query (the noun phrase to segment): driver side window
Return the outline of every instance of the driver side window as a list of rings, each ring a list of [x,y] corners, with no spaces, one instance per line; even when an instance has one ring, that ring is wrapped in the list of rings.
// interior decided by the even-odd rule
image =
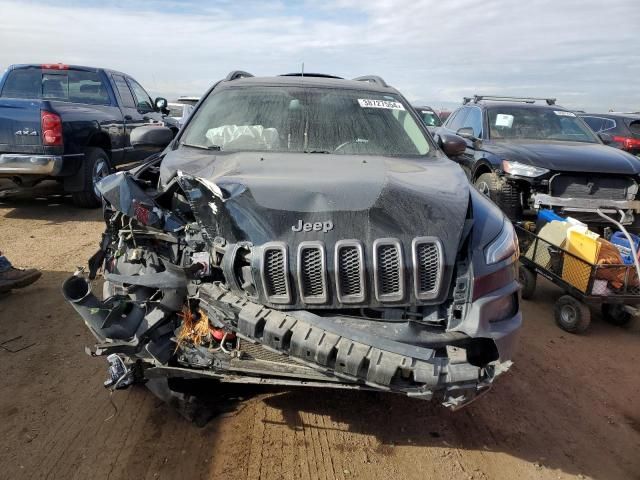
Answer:
[[[472,107],[468,107],[469,112],[466,117],[461,128],[467,127],[468,128],[472,128],[474,133],[474,137],[480,138],[482,135],[482,113],[480,109]]]
[[[144,89],[134,80],[128,77],[127,81],[133,93],[135,100],[137,109],[142,113],[150,112],[154,110],[153,105],[151,99]]]
[[[465,125],[464,123],[469,112],[469,110],[466,106],[453,113],[451,120],[448,122],[447,127],[451,131],[456,132]]]

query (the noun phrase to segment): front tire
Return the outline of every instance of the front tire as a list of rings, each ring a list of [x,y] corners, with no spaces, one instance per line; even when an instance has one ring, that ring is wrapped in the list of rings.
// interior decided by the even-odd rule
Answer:
[[[82,176],[82,190],[77,192],[72,192],[73,202],[78,206],[84,208],[95,208],[100,206],[102,202],[101,197],[96,187],[96,183],[111,173],[111,169],[108,156],[101,148],[90,147],[85,150],[85,157],[82,163],[80,173]]]
[[[563,295],[557,301],[554,308],[554,314],[556,322],[560,328],[570,333],[582,333],[586,331],[590,324],[591,320],[591,315],[588,306],[573,297],[569,295]]]
[[[522,219],[522,210],[521,191],[516,184],[512,183],[492,172],[493,173],[484,173],[475,179],[474,185],[480,192],[492,200],[506,215],[512,221],[517,221]]]

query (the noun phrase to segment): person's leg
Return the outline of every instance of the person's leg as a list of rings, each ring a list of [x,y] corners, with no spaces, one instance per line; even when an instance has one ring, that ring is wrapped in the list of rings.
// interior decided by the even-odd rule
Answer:
[[[36,269],[20,269],[13,267],[9,260],[0,251],[0,293],[9,291],[13,289],[26,287],[39,279],[42,273]]]

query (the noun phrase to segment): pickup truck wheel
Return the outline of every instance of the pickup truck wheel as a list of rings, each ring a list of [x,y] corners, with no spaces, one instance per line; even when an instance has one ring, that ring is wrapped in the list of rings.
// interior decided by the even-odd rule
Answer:
[[[556,323],[564,330],[570,333],[583,333],[589,327],[591,319],[590,311],[588,306],[573,297],[569,295],[562,295],[555,304],[554,313]]]
[[[94,208],[101,205],[101,197],[96,186],[97,182],[111,173],[111,169],[108,156],[101,148],[90,147],[85,150],[85,158],[81,167],[83,170],[83,187],[81,191],[72,193],[73,200],[76,205],[85,208]]]
[[[522,219],[522,213],[521,192],[517,185],[508,182],[503,178],[494,173],[483,173],[474,182],[476,189],[489,198],[505,213],[510,220],[515,221]]]
[[[601,310],[603,319],[612,325],[621,326],[627,325],[632,319],[632,316],[629,312],[625,310],[623,305],[617,304],[602,304]]]

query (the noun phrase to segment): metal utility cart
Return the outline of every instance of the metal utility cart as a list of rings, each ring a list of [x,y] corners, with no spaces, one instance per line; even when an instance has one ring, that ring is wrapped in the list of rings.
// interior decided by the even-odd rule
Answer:
[[[573,333],[581,333],[587,329],[591,320],[589,305],[601,305],[603,319],[613,324],[621,326],[630,322],[639,312],[634,305],[640,304],[640,286],[636,266],[623,264],[597,264],[588,262],[564,249],[551,243],[516,223],[515,227],[520,243],[520,279],[522,286],[522,299],[530,299],[535,291],[538,273],[562,289],[564,293],[555,304],[554,313],[556,323],[564,330]]]

